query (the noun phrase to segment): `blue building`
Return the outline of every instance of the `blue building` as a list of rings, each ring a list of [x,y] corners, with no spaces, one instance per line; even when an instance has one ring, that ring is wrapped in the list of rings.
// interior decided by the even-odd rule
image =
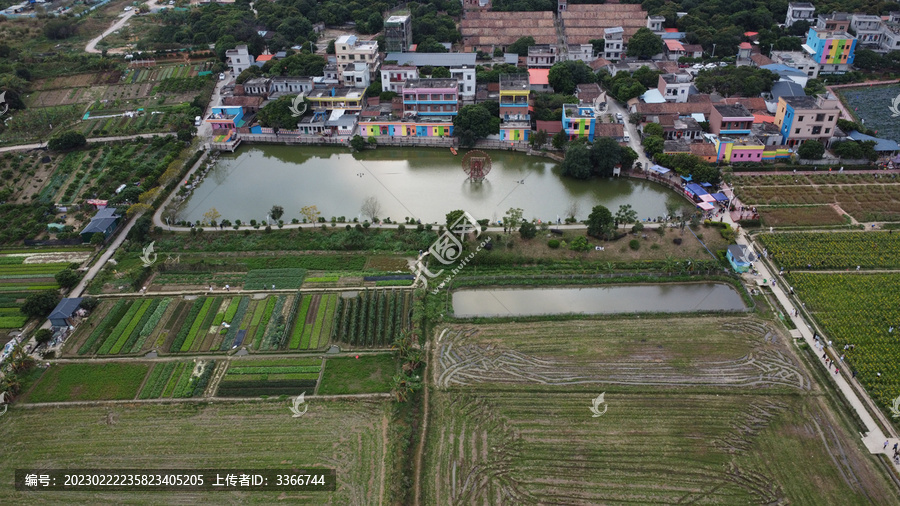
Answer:
[[[571,104],[564,104],[562,114],[562,125],[569,139],[584,138],[592,142],[595,135],[596,119],[594,109],[590,107]]]
[[[738,273],[746,272],[750,269],[751,263],[756,259],[750,251],[748,247],[740,244],[729,245],[727,249],[726,257],[734,270]]]

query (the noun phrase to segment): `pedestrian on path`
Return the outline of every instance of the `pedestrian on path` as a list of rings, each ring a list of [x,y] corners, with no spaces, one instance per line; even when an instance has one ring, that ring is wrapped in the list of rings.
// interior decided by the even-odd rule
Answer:
[[[889,442],[887,439],[884,443],[884,445],[883,449],[886,449],[889,443]]]

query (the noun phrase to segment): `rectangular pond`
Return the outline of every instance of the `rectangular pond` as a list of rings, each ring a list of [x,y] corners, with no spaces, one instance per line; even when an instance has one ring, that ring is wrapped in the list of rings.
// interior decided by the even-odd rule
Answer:
[[[573,288],[502,288],[459,290],[452,294],[454,315],[458,317],[492,317],[570,314],[604,314],[650,312],[662,312],[669,313],[703,311],[740,311],[746,308],[741,296],[732,286],[722,283],[672,283]]]

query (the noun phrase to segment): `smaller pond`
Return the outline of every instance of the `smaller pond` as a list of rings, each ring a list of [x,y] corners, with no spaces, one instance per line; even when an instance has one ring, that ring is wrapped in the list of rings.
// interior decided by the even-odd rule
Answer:
[[[542,288],[526,289],[512,288],[460,290],[453,293],[452,300],[455,317],[489,317],[567,314],[602,314],[648,312],[664,312],[669,313],[703,311],[738,311],[746,308],[741,296],[732,286],[721,283],[666,283],[639,285],[615,285],[600,287],[572,288]]]

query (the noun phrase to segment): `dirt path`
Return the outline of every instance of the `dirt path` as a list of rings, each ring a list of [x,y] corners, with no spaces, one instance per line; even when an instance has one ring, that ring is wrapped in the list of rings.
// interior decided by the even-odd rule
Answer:
[[[382,454],[381,475],[380,486],[379,505],[383,505],[386,493],[385,487],[387,470],[386,467],[386,462],[389,445],[388,431],[389,419],[385,411],[382,418],[382,441],[384,450]]]
[[[112,142],[125,140],[129,140],[137,138],[150,138],[158,136],[177,135],[173,132],[158,132],[156,133],[152,133],[138,134],[126,136],[101,137],[91,138],[87,138],[88,143],[101,142]],[[0,147],[0,153],[12,151],[22,151],[40,149],[45,149],[46,147],[44,143],[30,144],[24,144]]]
[[[100,35],[89,41],[84,50],[89,53],[101,53],[101,50],[96,49],[96,46],[101,40],[115,31],[120,29],[134,16],[138,14],[138,10],[136,8],[124,13],[120,19],[114,23]],[[146,3],[150,9],[157,7],[156,0],[148,0]],[[112,53],[119,53],[123,52],[122,50],[114,49],[107,52]]]
[[[131,399],[123,400],[79,401],[36,403],[16,403],[15,408],[29,408],[66,407],[120,405],[151,404],[205,403],[210,401],[221,402],[285,402],[277,397],[264,398],[260,397],[194,397],[190,398]],[[372,399],[383,398],[387,399],[391,398],[391,393],[370,393],[368,394],[356,394],[334,395],[312,396],[307,398],[319,400]]]
[[[432,364],[435,357],[431,356],[431,342],[430,340],[425,343],[425,357],[427,357],[426,368],[423,374],[424,381],[423,386],[423,401],[424,405],[423,409],[422,424],[418,445],[416,451],[414,467],[414,504],[417,506],[421,505],[421,487],[422,465],[429,418],[429,407],[430,392],[429,385],[431,382],[429,376],[433,370]],[[447,329],[443,330],[438,338],[438,343],[447,331]]]

